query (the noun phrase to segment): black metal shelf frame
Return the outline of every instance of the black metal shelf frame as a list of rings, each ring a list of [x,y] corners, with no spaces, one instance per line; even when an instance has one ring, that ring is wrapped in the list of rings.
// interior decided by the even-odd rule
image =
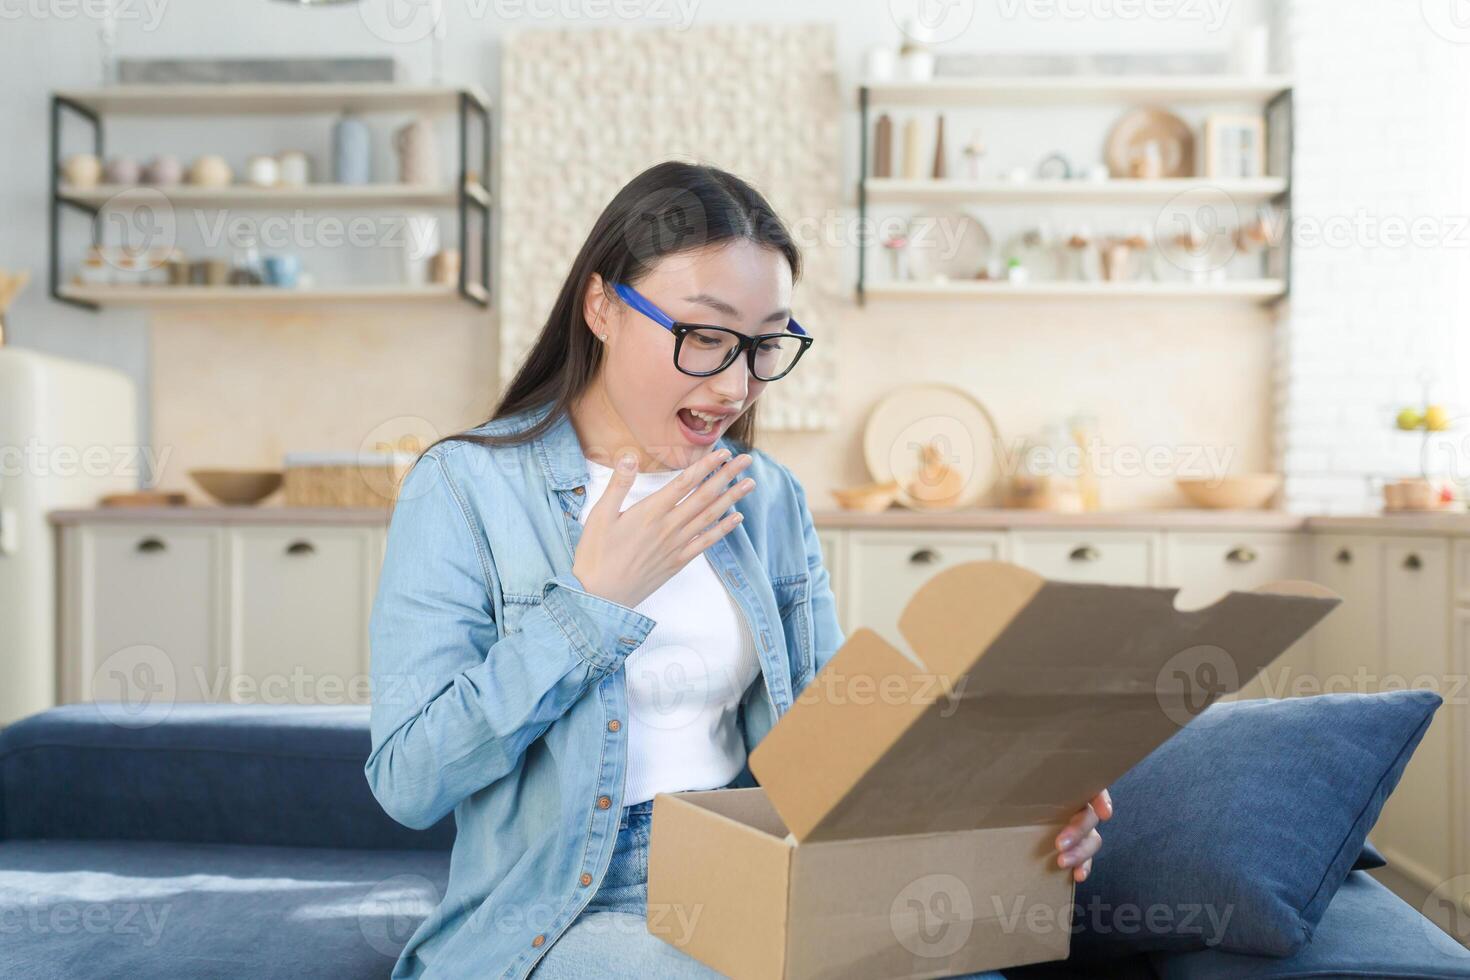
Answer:
[[[104,141],[103,124],[98,114],[88,107],[62,96],[53,96],[51,110],[50,153],[50,175],[49,179],[50,197],[48,243],[49,267],[49,292],[53,300],[94,311],[100,308],[96,303],[62,295],[60,291],[61,270],[60,239],[63,208],[71,208],[88,214],[94,222],[100,208],[62,197],[60,185],[61,147],[64,111],[69,111],[79,116],[91,126],[93,153],[100,161],[104,158]]]
[[[489,106],[469,90],[461,90],[457,104],[459,176],[456,199],[461,259],[457,283],[458,292],[465,300],[483,308],[490,306],[491,197],[489,193],[492,137]],[[88,106],[65,96],[53,95],[51,109],[49,175],[50,198],[48,238],[49,272],[49,294],[54,301],[93,311],[101,309],[98,303],[66,295],[62,291],[61,239],[64,209],[73,209],[87,215],[92,223],[95,245],[95,221],[102,208],[63,196],[61,184],[61,156],[66,112],[74,113],[90,128],[93,154],[100,160],[104,159],[105,129],[101,115]],[[479,248],[478,279],[469,278],[470,211],[477,212],[479,220],[478,235]],[[479,127],[479,171],[473,193],[469,178],[471,116]]]

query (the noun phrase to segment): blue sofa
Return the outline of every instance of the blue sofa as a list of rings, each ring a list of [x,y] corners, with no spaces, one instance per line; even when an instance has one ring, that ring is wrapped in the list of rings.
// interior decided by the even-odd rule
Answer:
[[[71,980],[99,977],[200,978],[387,978],[399,950],[445,889],[454,830],[452,816],[425,832],[401,827],[384,814],[369,791],[362,770],[369,748],[367,708],[176,705],[123,714],[115,706],[83,704],[45,711],[0,730],[0,977]],[[1098,975],[1179,980],[1297,976],[1470,977],[1470,954],[1362,871],[1354,871],[1335,897],[1310,946],[1286,960],[1236,956],[1211,951],[1134,959],[1094,972],[1060,963],[1011,971],[1010,976],[1040,978]]]

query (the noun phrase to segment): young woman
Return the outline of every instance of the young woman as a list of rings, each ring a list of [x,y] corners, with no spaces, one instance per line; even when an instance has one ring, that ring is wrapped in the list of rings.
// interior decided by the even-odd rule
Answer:
[[[755,447],[755,404],[766,387],[787,375],[813,341],[788,309],[801,258],[784,225],[759,193],[738,178],[714,168],[670,162],[638,174],[606,207],[577,256],[538,339],[489,422],[430,447],[400,486],[371,624],[373,700],[367,780],[387,813],[406,825],[425,829],[453,811],[458,825],[446,895],[407,942],[393,977],[712,977],[716,973],[646,931],[646,852],[655,793],[755,785],[745,758],[844,640],[803,489],[786,467]],[[1104,792],[1057,835],[1058,863],[1085,878],[1112,805]]]

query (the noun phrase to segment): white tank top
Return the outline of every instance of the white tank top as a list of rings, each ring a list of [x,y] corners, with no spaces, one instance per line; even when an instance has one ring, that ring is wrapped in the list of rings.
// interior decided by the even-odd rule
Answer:
[[[627,759],[624,806],[652,799],[655,793],[717,788],[727,785],[742,769],[747,758],[737,722],[738,701],[760,672],[753,642],[738,606],[704,553],[699,554],[634,608],[657,623],[645,640],[624,662],[628,707],[626,723]],[[667,484],[683,471],[669,470],[637,474],[620,508],[625,510]],[[613,470],[588,458],[589,482],[579,520],[584,524],[609,484]]]

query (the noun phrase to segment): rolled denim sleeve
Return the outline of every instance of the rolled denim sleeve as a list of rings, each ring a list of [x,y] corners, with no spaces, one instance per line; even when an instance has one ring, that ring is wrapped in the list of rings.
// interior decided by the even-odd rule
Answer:
[[[818,673],[843,645],[846,639],[837,616],[837,605],[831,585],[830,575],[825,565],[820,543],[803,486],[790,471],[783,466],[794,490],[810,581],[809,588],[813,634],[813,674]]]
[[[372,698],[370,753],[364,769],[373,793],[390,817],[412,828],[429,828],[470,795],[515,771],[536,739],[645,640],[655,621],[622,605],[586,593],[570,572],[546,582],[540,600],[521,615],[513,632],[503,635],[494,617],[491,563],[483,533],[477,530],[443,456],[431,453],[419,459],[402,483],[388,531],[387,547],[370,621]]]
[[[655,625],[655,621],[631,608],[585,591],[580,582],[570,571],[548,581],[543,588],[542,607],[562,631],[567,641],[578,654],[597,670],[610,671],[621,665],[626,653],[640,645]]]

